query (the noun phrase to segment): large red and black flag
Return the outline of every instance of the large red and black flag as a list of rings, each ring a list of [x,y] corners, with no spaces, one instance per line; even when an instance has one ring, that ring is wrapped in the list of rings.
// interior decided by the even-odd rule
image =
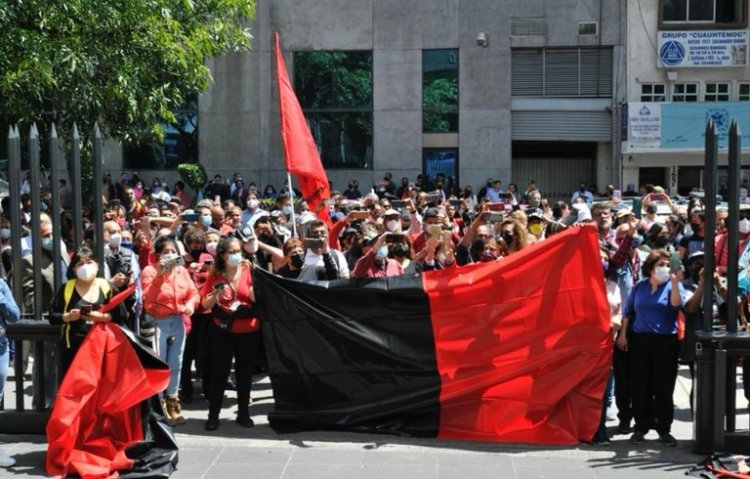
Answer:
[[[278,431],[309,429],[342,429],[476,440],[554,444],[573,444],[591,439],[598,428],[604,388],[610,370],[612,346],[609,314],[595,228],[583,227],[564,232],[503,260],[412,276],[305,283],[279,278],[256,269],[254,283],[275,399],[274,411],[269,414],[269,423]]]
[[[140,344],[131,332],[114,323],[98,323],[93,326],[78,351],[59,389],[47,427],[48,446],[46,471],[55,477],[75,474],[86,479],[115,477],[166,478],[175,470],[178,456],[177,446],[171,429],[164,418],[157,394],[165,389],[169,380],[169,368],[151,349]]]

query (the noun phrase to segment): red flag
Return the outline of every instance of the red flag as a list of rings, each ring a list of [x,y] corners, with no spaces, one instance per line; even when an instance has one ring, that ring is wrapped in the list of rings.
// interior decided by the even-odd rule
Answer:
[[[286,167],[288,172],[296,175],[301,189],[302,195],[307,202],[311,211],[315,212],[319,219],[332,226],[329,213],[324,200],[330,198],[330,191],[326,174],[321,162],[317,147],[308,126],[294,91],[289,80],[284,60],[282,56],[279,44],[279,34],[275,33],[275,47],[277,63],[277,78],[279,93],[281,129]]]

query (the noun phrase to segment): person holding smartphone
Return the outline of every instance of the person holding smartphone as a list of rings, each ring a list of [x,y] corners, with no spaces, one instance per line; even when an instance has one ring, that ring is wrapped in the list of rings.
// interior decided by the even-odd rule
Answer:
[[[299,274],[298,279],[303,281],[345,279],[349,278],[350,273],[346,258],[339,250],[331,249],[328,240],[328,227],[321,221],[315,220],[308,223],[307,232],[307,237],[303,240],[306,250],[304,263]]]
[[[157,333],[157,351],[161,359],[170,366],[170,381],[164,393],[164,399],[168,421],[172,425],[183,424],[185,421],[181,414],[181,405],[178,395],[185,343],[190,324],[190,318],[195,311],[200,301],[197,288],[189,272],[184,266],[184,259],[179,255],[177,244],[170,236],[161,236],[154,242],[154,250],[159,260],[143,269],[142,282],[145,312],[155,318]]]
[[[208,369],[209,373],[208,394],[209,407],[208,418],[204,426],[207,431],[213,431],[219,428],[219,414],[222,408],[227,379],[234,359],[236,371],[238,415],[236,421],[239,425],[250,428],[254,425],[249,413],[250,394],[252,382],[252,371],[256,356],[260,347],[260,325],[254,309],[255,299],[251,272],[252,264],[242,259],[242,245],[239,239],[233,236],[225,236],[218,242],[215,260],[209,277],[201,290],[201,306],[211,315],[211,320],[208,324]]]
[[[71,260],[67,275],[67,280],[56,293],[51,305],[49,320],[52,325],[62,327],[60,353],[61,371],[60,382],[68,370],[78,350],[95,322],[112,322],[122,323],[127,315],[123,304],[108,313],[99,312],[99,308],[109,300],[113,293],[113,286],[103,278],[98,278],[99,266],[95,259],[93,251],[87,247],[82,247],[75,254]]]

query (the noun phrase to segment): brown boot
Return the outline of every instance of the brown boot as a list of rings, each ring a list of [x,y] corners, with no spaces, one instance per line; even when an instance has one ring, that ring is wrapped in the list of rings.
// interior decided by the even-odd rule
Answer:
[[[181,405],[177,396],[167,396],[165,399],[167,414],[167,419],[170,425],[173,426],[180,425],[185,423],[185,419],[181,414]]]

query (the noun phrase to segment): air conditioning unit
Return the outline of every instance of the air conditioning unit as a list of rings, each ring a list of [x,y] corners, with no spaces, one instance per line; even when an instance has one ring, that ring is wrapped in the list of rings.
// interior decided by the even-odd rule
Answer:
[[[578,22],[578,35],[598,35],[598,22]]]

